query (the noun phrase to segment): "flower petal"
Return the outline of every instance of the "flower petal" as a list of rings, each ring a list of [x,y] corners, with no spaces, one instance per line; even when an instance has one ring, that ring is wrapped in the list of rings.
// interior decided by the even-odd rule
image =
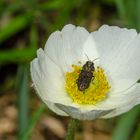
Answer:
[[[75,118],[85,120],[92,120],[98,118],[108,118],[116,116],[125,112],[129,110],[136,105],[139,104],[140,100],[140,85],[138,84],[134,87],[121,94],[110,97],[109,96],[106,100],[96,104],[97,105],[79,105],[71,104],[71,106],[68,106],[61,104],[56,103],[55,105],[60,109],[67,113],[69,115]]]
[[[133,92],[136,91],[137,91],[137,89],[139,86],[139,84],[137,84],[133,85],[130,89],[127,89],[127,90],[116,94],[108,93],[108,97],[102,101],[99,102],[94,105],[81,105],[73,103],[70,105],[73,107],[82,109],[86,111],[97,110],[112,110],[126,103],[133,98],[134,98],[138,96],[138,92]]]
[[[63,116],[67,116],[69,115],[62,110],[57,107],[53,102],[46,100],[44,100],[45,104],[49,107],[48,108],[57,114]]]
[[[31,76],[33,81],[33,85],[36,91],[36,92],[38,95],[47,106],[52,110],[58,114],[63,116],[67,116],[67,114],[61,110],[57,108],[54,104],[49,101],[46,100],[47,97],[46,92],[47,94],[46,89],[43,85],[40,85],[44,82],[42,81],[41,83],[39,82],[41,77],[40,69],[38,65],[38,60],[36,57],[31,63]],[[45,99],[44,97],[45,95]]]
[[[96,46],[95,41],[94,41],[91,33],[88,37],[88,38],[85,43],[84,46],[82,55],[82,59],[84,62],[89,60],[88,59],[91,61],[95,60],[95,59],[99,58],[99,56]]]
[[[136,92],[135,92],[139,86],[139,84],[137,84],[133,85],[130,89],[128,89],[125,91],[115,94],[109,93],[107,98],[103,101],[98,103],[97,105],[96,103],[96,106],[102,109],[106,109],[106,108],[110,109],[113,108],[117,108],[122,105],[127,104],[127,102],[133,98],[136,98],[138,93]]]
[[[93,110],[89,111],[85,110],[81,110],[80,108],[76,108],[71,106],[61,105],[63,104],[56,103],[55,105],[61,110],[62,110],[70,116],[72,116],[74,118],[81,120],[92,120],[104,115],[112,111],[113,110]]]
[[[125,99],[125,101],[121,103],[118,107],[109,113],[101,117],[102,118],[109,118],[117,116],[128,111],[138,104],[140,103],[140,85],[136,86],[138,87],[132,92],[131,90],[131,96],[129,93],[129,97],[126,98],[128,99],[123,98],[124,101]]]
[[[46,43],[45,48],[45,53],[57,64],[62,68],[64,72],[68,71],[70,68],[70,66],[78,61],[79,61],[80,58],[82,53],[83,47],[83,46],[89,35],[88,31],[81,27],[76,27],[70,24],[71,25],[67,25],[62,29],[61,33],[60,31],[57,31],[51,34],[51,35]]]
[[[66,93],[64,89],[64,76],[58,66],[56,65],[47,57],[42,49],[39,49],[37,52],[38,58],[34,59],[31,63],[31,75],[33,83],[36,89],[38,94],[44,102],[44,100],[46,100],[56,102],[62,102],[65,104],[69,103],[72,101]]]
[[[119,27],[103,25],[98,31],[92,33],[94,39],[98,50],[100,55],[102,65],[108,72],[113,81],[124,79],[128,79],[126,80],[130,82],[124,82],[120,89],[120,85],[114,83],[116,91],[120,91],[125,89],[125,88],[130,86],[136,82],[140,76],[140,70],[139,72],[140,66],[140,59],[139,55],[140,49],[140,37],[137,33],[136,30],[132,29],[129,30],[124,28],[124,29],[119,28]]]

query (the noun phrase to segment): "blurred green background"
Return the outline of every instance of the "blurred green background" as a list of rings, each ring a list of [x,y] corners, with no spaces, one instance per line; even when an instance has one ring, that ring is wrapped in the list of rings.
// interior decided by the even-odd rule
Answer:
[[[140,0],[23,0],[25,1],[17,0],[0,0],[0,140],[48,140],[63,140],[65,136],[69,118],[65,117],[61,117],[56,115],[46,108],[36,95],[34,90],[31,86],[30,73],[29,69],[31,60],[36,56],[36,50],[40,47],[44,47],[46,41],[49,35],[54,31],[62,28],[66,24],[71,23],[77,25],[83,26],[90,31],[93,31],[97,29],[103,24],[116,25],[121,27],[134,28],[138,31],[140,30]],[[111,119],[105,120],[85,121],[81,122],[75,136],[75,140],[140,140],[140,106],[137,106],[121,116]]]

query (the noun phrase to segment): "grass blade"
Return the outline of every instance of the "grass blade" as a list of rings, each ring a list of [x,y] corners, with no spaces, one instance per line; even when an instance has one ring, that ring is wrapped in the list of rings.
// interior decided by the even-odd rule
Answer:
[[[45,110],[46,106],[45,108],[45,105],[43,105],[39,107],[36,112],[35,112],[30,120],[29,124],[24,133],[21,135],[20,140],[25,140],[29,139],[30,136],[35,126],[40,118],[42,114]]]
[[[122,0],[115,0],[117,8],[119,15],[121,18],[125,18],[125,11],[126,13],[125,8],[124,1]]]
[[[25,65],[21,65],[20,67],[19,65],[18,74],[17,84],[18,98],[18,109],[19,113],[18,120],[18,126],[19,130],[18,134],[19,136],[24,132],[26,127],[27,127],[28,121],[28,101],[29,95],[28,91],[29,93],[29,89],[28,85],[29,87],[28,78],[28,73],[27,66]]]
[[[132,137],[132,139],[130,140],[140,140],[140,124],[139,124],[137,129]]]

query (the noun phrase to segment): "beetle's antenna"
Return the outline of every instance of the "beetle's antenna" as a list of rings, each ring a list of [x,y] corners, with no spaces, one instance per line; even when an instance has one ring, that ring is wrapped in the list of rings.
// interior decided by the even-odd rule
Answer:
[[[92,61],[93,63],[94,61],[100,59],[98,58],[100,57],[96,58],[93,60]]]
[[[87,54],[84,55],[87,57],[88,61],[90,61],[90,60]]]
[[[90,60],[87,54],[84,55],[87,57],[88,61],[90,61]],[[100,57],[96,58],[93,60],[92,61],[93,63],[94,61],[100,59],[98,58]]]

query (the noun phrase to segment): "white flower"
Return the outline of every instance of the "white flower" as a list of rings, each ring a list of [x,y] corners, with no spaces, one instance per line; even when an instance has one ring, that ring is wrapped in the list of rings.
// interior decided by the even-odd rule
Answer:
[[[110,26],[104,25],[97,31],[90,33],[85,29],[81,27],[76,27],[73,25],[66,25],[61,31],[57,31],[51,34],[46,44],[44,50],[40,48],[37,52],[37,57],[31,63],[31,75],[34,86],[39,96],[48,107],[56,113],[63,116],[71,116],[74,118],[85,120],[85,119],[90,120],[97,118],[108,118],[116,116],[122,113],[126,112],[136,105],[140,103],[140,85],[137,81],[139,80],[140,76],[140,35],[133,29],[120,28],[115,26]],[[78,90],[77,77],[79,77],[78,72],[81,72],[82,66],[89,60],[93,61],[95,67],[95,71],[93,71],[93,76],[89,87],[83,91]]]

